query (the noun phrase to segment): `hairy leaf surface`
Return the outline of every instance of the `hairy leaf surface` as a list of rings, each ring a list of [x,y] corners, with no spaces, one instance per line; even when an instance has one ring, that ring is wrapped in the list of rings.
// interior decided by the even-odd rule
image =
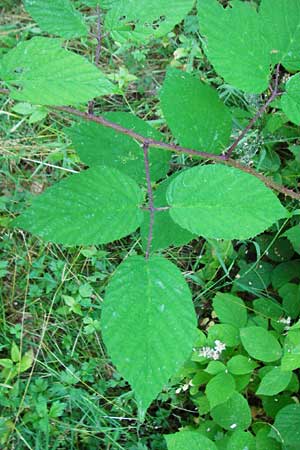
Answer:
[[[23,214],[13,221],[13,225],[24,229],[45,239],[56,243],[74,245],[87,245],[105,243],[121,238],[133,232],[140,224],[143,218],[142,212],[139,207],[143,200],[143,195],[136,182],[115,169],[103,167],[96,167],[67,178],[46,190],[43,194],[34,199],[30,208],[26,210]]]
[[[133,178],[139,183],[145,183],[145,174],[143,154],[140,144],[128,136],[118,133],[114,130],[91,122],[82,122],[64,130],[71,140],[82,161],[89,166],[100,165],[98,164],[115,167]],[[145,137],[161,141],[164,141],[164,136],[144,121],[131,114],[122,112],[110,112],[102,115],[106,119],[142,135]],[[150,149],[150,167],[151,179],[155,181],[165,176],[169,168],[170,152],[155,148]]]
[[[198,166],[187,170],[176,177],[167,190],[167,202],[171,206],[170,214],[174,221],[191,232],[208,238],[221,239],[246,239],[262,232],[279,219],[286,216],[286,211],[277,198],[262,182],[253,176],[234,168],[217,164],[212,165]]]
[[[216,71],[229,83],[238,88],[251,93],[261,93],[268,87],[270,72],[270,53],[267,41],[261,34],[260,18],[253,6],[247,2],[237,1],[231,3],[231,7],[224,8],[217,0],[198,0],[198,8],[200,24],[200,32],[206,39],[205,50],[210,61],[213,65]]]
[[[81,14],[77,11],[69,0],[25,0],[24,2],[26,10],[37,23],[42,31],[60,36],[66,38],[74,38],[87,35],[88,31],[87,27]]]
[[[106,16],[105,25],[106,29],[110,31],[113,38],[121,43],[129,40],[142,41],[162,36],[172,30],[189,12],[193,8],[194,0],[173,0],[171,7],[169,0],[120,0],[114,2],[111,9]]]
[[[117,89],[105,77],[101,71],[83,57],[61,48],[62,40],[40,37],[36,37],[20,43],[0,60],[0,77],[10,86],[12,98],[37,104],[50,105],[76,105],[85,102],[94,97],[113,93]],[[15,85],[20,89],[14,89]]]
[[[160,97],[161,104],[163,113],[166,119],[167,123],[180,145],[208,152],[219,154],[228,143],[230,137],[232,126],[232,119],[229,111],[219,98],[216,90],[205,84],[194,76],[176,69],[169,69],[165,78]]]
[[[103,338],[113,362],[119,371],[130,384],[135,393],[141,417],[143,417],[149,405],[155,398],[174,372],[179,369],[189,355],[197,335],[196,330],[196,318],[189,289],[179,269],[163,257],[154,256],[147,260],[140,256],[135,256],[127,259],[119,266],[108,286],[102,312],[102,322]]]

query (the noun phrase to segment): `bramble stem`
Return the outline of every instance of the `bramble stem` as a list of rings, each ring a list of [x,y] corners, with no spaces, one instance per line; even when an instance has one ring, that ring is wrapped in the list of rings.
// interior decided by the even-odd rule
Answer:
[[[255,123],[262,115],[266,110],[273,100],[279,95],[278,91],[279,79],[279,73],[280,65],[279,63],[276,67],[276,75],[275,77],[274,90],[270,85],[271,95],[264,105],[259,109],[255,115],[250,121],[248,125],[242,131],[238,137],[228,149],[225,153],[226,160],[230,158],[234,150],[238,145],[243,138],[252,127]]]
[[[153,192],[151,182],[150,170],[149,157],[149,144],[145,141],[142,146],[144,155],[144,163],[146,179],[147,184],[148,204],[148,209],[150,213],[149,232],[148,230],[147,244],[145,256],[145,259],[149,259],[151,249],[151,245],[153,238],[153,232],[154,220],[155,212]]]

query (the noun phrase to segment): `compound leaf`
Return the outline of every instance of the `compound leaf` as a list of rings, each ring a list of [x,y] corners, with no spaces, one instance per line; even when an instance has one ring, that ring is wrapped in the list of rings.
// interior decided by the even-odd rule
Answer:
[[[143,218],[142,212],[139,207],[143,200],[143,195],[136,182],[115,169],[103,167],[96,167],[67,178],[46,190],[43,194],[34,199],[30,208],[12,222],[12,225],[19,227],[39,236],[46,240],[61,244],[78,245],[87,245],[105,243],[121,238],[133,232],[140,224]]]
[[[217,92],[210,86],[202,82],[194,76],[176,69],[169,69],[165,78],[160,97],[162,110],[168,125],[178,141],[180,145],[208,152],[219,154],[228,143],[230,137],[232,126],[232,119],[229,111],[219,98]]]
[[[200,22],[200,31],[206,39],[205,50],[210,61],[213,65],[216,71],[229,83],[238,88],[251,93],[261,93],[268,87],[270,72],[270,53],[267,40],[262,37],[261,30],[260,18],[258,14],[250,3],[238,1],[232,2],[232,7],[225,8],[216,0],[198,0],[198,10]]]
[[[68,0],[25,0],[24,2],[26,10],[37,23],[42,31],[69,39],[87,35],[88,31],[87,27],[81,15],[74,7],[72,3]]]
[[[184,245],[196,237],[196,235],[194,235],[174,222],[170,215],[169,210],[163,211],[156,211],[153,229],[153,237],[151,245],[151,250],[154,251],[166,248],[171,245],[178,246]],[[154,207],[167,207],[166,192],[172,180],[176,178],[177,174],[174,174],[162,182],[154,192]],[[150,214],[147,210],[144,214],[144,220],[141,226],[141,234],[143,242],[143,247],[146,248],[149,229],[150,218]]]
[[[135,393],[139,409],[140,417],[143,418],[147,408],[171,377],[182,365],[189,355],[197,335],[195,314],[190,291],[179,269],[163,257],[154,256],[147,260],[140,256],[135,256],[127,259],[119,266],[108,286],[102,312],[102,322],[103,338],[113,362],[121,374],[130,384]]]
[[[260,7],[259,13],[261,20],[262,32],[269,46],[272,62],[275,64],[279,62],[289,71],[295,71],[300,69],[300,4],[298,0],[262,0]]]
[[[83,57],[61,48],[62,40],[40,37],[35,37],[28,41],[22,42],[4,56],[0,62],[0,77],[10,86],[12,98],[37,104],[50,105],[75,105],[85,102],[94,97],[113,93],[117,90],[105,77],[101,71]]]
[[[114,167],[133,178],[139,183],[145,183],[145,171],[144,166],[143,153],[139,144],[129,136],[118,133],[113,129],[102,126],[97,123],[87,122],[82,122],[70,128],[66,128],[65,132],[71,139],[75,149],[83,162],[89,166],[99,165],[104,165]],[[164,137],[146,122],[131,114],[122,112],[110,112],[103,114],[104,118],[117,124],[130,129],[135,132],[149,138],[162,141]],[[154,181],[164,177],[168,171],[170,156],[169,152],[153,147],[150,151],[150,167],[151,179]]]
[[[147,0],[120,0],[114,2],[111,9],[106,16],[105,24],[105,28],[111,32],[111,36],[116,40],[120,42],[125,42],[129,40],[133,40],[138,42],[160,37],[172,30],[189,12],[193,8],[194,0],[173,0],[171,8],[169,0],[152,0],[151,2]]]
[[[286,216],[287,212],[273,193],[259,180],[251,175],[234,168],[217,164],[212,165],[199,166],[186,170],[175,178],[167,190],[167,202],[171,206],[170,215],[174,221],[191,232],[208,238],[221,239],[246,239],[261,233],[279,219]]]

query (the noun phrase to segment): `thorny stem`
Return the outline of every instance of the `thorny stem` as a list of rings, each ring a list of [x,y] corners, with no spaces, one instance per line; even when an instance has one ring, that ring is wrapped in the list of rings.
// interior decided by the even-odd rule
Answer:
[[[97,35],[96,33],[97,44],[95,52],[95,57],[94,64],[98,67],[99,67],[100,55],[102,47],[102,35],[101,20],[101,16],[99,4],[97,4],[97,10],[96,8],[97,14]],[[96,101],[92,100],[88,103],[88,110],[89,114],[93,114],[94,112],[94,108],[95,102]]]
[[[148,202],[148,209],[150,213],[150,219],[146,250],[145,257],[146,260],[149,259],[151,249],[151,245],[153,238],[153,231],[155,211],[154,202],[153,192],[151,182],[150,170],[149,157],[149,144],[145,141],[142,146],[144,155],[144,165],[146,177],[147,186]]]
[[[278,91],[279,79],[280,68],[280,64],[279,63],[276,67],[276,71],[274,87],[270,86],[271,94],[271,95],[264,105],[259,109],[255,115],[250,121],[249,123],[234,142],[228,149],[225,153],[226,160],[230,158],[233,152],[243,138],[256,122],[262,115],[266,110],[273,100],[279,95]]]

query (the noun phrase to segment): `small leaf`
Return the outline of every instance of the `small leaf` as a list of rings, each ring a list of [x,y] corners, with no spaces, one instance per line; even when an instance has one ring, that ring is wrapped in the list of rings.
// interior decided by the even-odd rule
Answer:
[[[167,202],[171,206],[170,214],[174,221],[191,232],[208,238],[221,239],[247,239],[264,231],[279,219],[285,217],[287,213],[275,195],[259,180],[253,176],[236,169],[218,164],[199,166],[187,170],[178,175],[170,185],[167,191]]]
[[[167,446],[168,450],[217,450],[217,446],[209,439],[196,431],[185,431],[185,430],[174,434],[170,434],[164,436],[167,442]]]
[[[209,401],[211,409],[218,405],[225,402],[232,396],[235,391],[235,382],[233,377],[229,373],[223,372],[213,377],[207,384],[205,392]]]
[[[232,127],[232,119],[229,111],[220,99],[216,90],[202,82],[193,75],[174,69],[168,69],[163,85],[160,96],[162,110],[168,125],[180,145],[195,149],[218,154],[225,148],[229,141]]]
[[[36,37],[20,43],[16,47],[8,52],[0,61],[0,78],[6,82],[11,90],[10,96],[15,99],[42,105],[77,105],[85,102],[94,97],[113,93],[117,90],[105,77],[101,71],[83,57],[61,48],[62,40],[42,37]]]
[[[180,271],[171,263],[162,257],[154,256],[147,260],[139,256],[128,258],[119,266],[108,286],[105,297],[101,318],[103,338],[113,362],[133,388],[138,404],[140,417],[143,418],[149,405],[176,371],[180,369],[192,350],[193,345],[197,336],[196,327],[196,318],[189,289]]]
[[[130,137],[126,135],[118,133],[113,129],[102,126],[97,123],[87,122],[80,122],[69,128],[63,129],[71,139],[75,149],[84,163],[91,167],[98,165],[104,165],[110,167],[114,167],[133,178],[139,183],[145,183],[145,175],[143,153],[140,145]],[[102,115],[105,119],[127,128],[148,138],[163,141],[164,139],[163,135],[147,123],[132,114],[121,112],[110,112]],[[170,154],[167,151],[155,148],[150,149],[149,156],[151,178],[152,182],[164,178],[169,169]]]
[[[11,360],[14,362],[19,362],[21,358],[21,353],[19,348],[16,344],[15,342],[12,343],[11,352]]]
[[[291,380],[292,376],[292,372],[284,371],[279,367],[275,367],[264,376],[256,392],[256,395],[266,395],[270,396],[275,395],[283,391],[287,387]]]
[[[38,24],[42,31],[60,36],[68,39],[83,36],[87,36],[88,30],[80,13],[77,11],[69,0],[24,0],[24,4],[27,11]]]
[[[1,359],[0,360],[0,366],[4,367],[6,369],[12,369],[14,365],[12,360],[11,359],[3,358]]]
[[[291,371],[300,368],[300,331],[298,330],[294,331],[290,330],[287,335],[284,344],[284,354],[281,362],[281,366],[282,370],[287,371]]]
[[[240,344],[239,332],[238,328],[235,327],[229,324],[217,324],[209,328],[208,333],[208,345],[214,346],[215,340],[219,340],[227,346],[225,347],[234,347]]]
[[[239,328],[245,326],[247,322],[247,311],[246,306],[242,300],[236,296],[230,294],[218,292],[213,300],[213,307],[220,321],[220,322],[230,324]]]
[[[236,430],[231,436],[228,442],[227,449],[234,450],[257,450],[254,436],[249,432],[245,432],[240,430]]]
[[[32,366],[34,359],[34,355],[33,350],[30,350],[24,354],[21,359],[19,368],[21,373],[25,372],[27,370]]]
[[[266,362],[271,362],[280,359],[282,354],[282,350],[277,340],[273,335],[262,327],[253,326],[249,327],[240,329],[240,335],[242,343],[245,349],[249,354],[249,355],[258,360]]]
[[[139,206],[142,202],[143,194],[135,182],[115,169],[103,167],[96,167],[68,177],[49,188],[42,194],[34,199],[31,206],[20,216],[12,222],[13,226],[19,227],[39,236],[46,240],[58,243],[73,245],[89,245],[110,242],[132,233],[141,223],[143,216]]]
[[[166,34],[173,29],[175,25],[182,21],[192,8],[195,0],[173,0],[171,9],[169,0],[151,0],[151,3],[147,0],[119,0],[113,3],[112,7],[106,16],[105,27],[110,33],[113,39],[119,42],[126,42],[129,40],[146,43],[144,42],[152,38],[157,38]]]
[[[300,285],[293,283],[287,283],[281,287],[278,291],[279,294],[282,299],[282,306],[287,315],[294,319],[297,318],[300,312]]]
[[[252,4],[246,2],[236,1],[225,8],[216,0],[198,0],[198,11],[200,23],[200,33],[205,36],[206,40],[205,49],[208,58],[213,65],[217,73],[223,77],[227,83],[247,92],[254,93],[261,93],[268,87],[270,72],[270,58],[268,42],[261,35],[261,25],[259,16]]]
[[[241,394],[237,393],[233,393],[233,395],[224,403],[215,407],[211,412],[212,417],[215,422],[219,425],[227,430],[233,431],[234,430],[243,430],[249,427],[251,423],[251,411],[247,401]]]
[[[281,100],[281,105],[282,109],[291,122],[295,123],[296,125],[300,125],[300,74],[298,73],[289,79],[286,85],[286,92],[282,95]]]
[[[253,370],[257,367],[257,363],[249,358],[245,356],[241,355],[238,355],[234,356],[228,361],[227,366],[229,371],[234,375],[242,375],[252,373]]]

